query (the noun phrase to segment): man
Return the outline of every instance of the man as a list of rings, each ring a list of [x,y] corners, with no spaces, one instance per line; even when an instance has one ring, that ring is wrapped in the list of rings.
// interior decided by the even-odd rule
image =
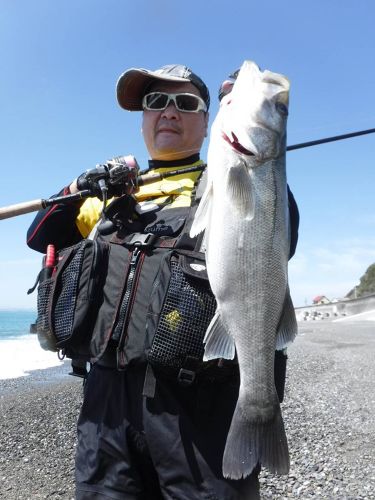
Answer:
[[[223,478],[221,468],[225,442],[237,398],[239,384],[237,364],[229,362],[222,374],[216,366],[200,373],[198,365],[183,367],[173,375],[173,370],[150,372],[144,352],[147,339],[146,316],[154,315],[143,304],[154,301],[152,291],[163,289],[163,283],[156,275],[162,263],[152,260],[156,242],[150,248],[136,247],[144,252],[144,262],[156,262],[152,266],[144,264],[136,279],[137,289],[129,310],[129,304],[122,324],[120,320],[121,306],[117,309],[116,323],[122,327],[113,329],[105,351],[92,367],[85,385],[85,396],[78,424],[78,442],[76,460],[76,499],[85,499],[206,499],[229,500],[259,498],[258,470],[246,479],[235,481]],[[202,163],[199,154],[208,126],[209,91],[203,81],[186,66],[170,65],[157,70],[131,69],[121,75],[117,85],[117,96],[120,107],[132,111],[143,111],[143,137],[150,156],[149,172],[164,172],[194,166],[198,170],[140,187],[133,195],[136,205],[126,205],[128,212],[123,218],[124,246],[129,246],[132,258],[136,255],[131,244],[152,233],[160,244],[157,251],[171,252],[170,248],[192,249],[186,229],[199,185]],[[39,212],[28,233],[28,245],[44,253],[48,244],[53,243],[58,249],[73,244],[88,236],[99,216],[100,200],[89,200],[68,206],[61,205]],[[66,194],[91,186],[87,176],[83,174],[62,191]],[[290,196],[293,237],[291,256],[294,252],[297,236],[298,214],[294,199]],[[180,318],[174,309],[168,316],[171,332],[176,330]],[[125,203],[126,196],[113,203]],[[285,372],[276,383],[284,382]],[[121,268],[116,272],[121,277]]]

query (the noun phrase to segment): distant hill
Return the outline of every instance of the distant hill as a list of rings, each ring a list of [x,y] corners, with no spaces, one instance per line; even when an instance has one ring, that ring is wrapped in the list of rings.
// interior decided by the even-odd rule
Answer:
[[[348,298],[353,298],[354,296],[358,298],[373,294],[375,294],[375,263],[370,265],[364,274],[360,279],[360,284],[354,289],[350,291],[347,295]]]

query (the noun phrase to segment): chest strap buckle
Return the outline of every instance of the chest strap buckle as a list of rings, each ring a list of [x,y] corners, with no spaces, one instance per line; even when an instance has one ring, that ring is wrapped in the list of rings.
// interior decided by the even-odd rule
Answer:
[[[143,247],[148,247],[152,245],[158,237],[155,234],[151,233],[136,233],[134,234],[133,234],[130,240],[125,243],[130,246]]]

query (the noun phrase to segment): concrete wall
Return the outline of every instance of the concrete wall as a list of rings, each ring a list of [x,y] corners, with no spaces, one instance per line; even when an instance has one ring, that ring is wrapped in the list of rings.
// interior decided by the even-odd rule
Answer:
[[[313,305],[295,308],[297,319],[298,321],[316,319],[321,319],[344,316],[347,316],[364,312],[375,309],[375,294],[364,297],[348,300],[344,300],[322,305]]]

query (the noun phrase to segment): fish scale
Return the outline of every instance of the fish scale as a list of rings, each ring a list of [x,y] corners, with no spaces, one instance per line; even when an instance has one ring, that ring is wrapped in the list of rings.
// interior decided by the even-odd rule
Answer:
[[[248,476],[259,463],[278,474],[287,473],[289,469],[288,447],[279,403],[274,382],[274,363],[275,349],[283,347],[293,340],[298,331],[288,286],[289,221],[285,161],[286,127],[289,82],[284,76],[266,71],[262,73],[252,61],[244,61],[231,92],[222,99],[220,108],[211,129],[208,153],[208,181],[192,226],[191,236],[206,230],[206,252],[208,277],[217,302],[217,311],[207,330],[205,338],[205,360],[220,358],[232,359],[237,354],[241,379],[238,400],[227,439],[223,460],[223,476],[235,479]]]

